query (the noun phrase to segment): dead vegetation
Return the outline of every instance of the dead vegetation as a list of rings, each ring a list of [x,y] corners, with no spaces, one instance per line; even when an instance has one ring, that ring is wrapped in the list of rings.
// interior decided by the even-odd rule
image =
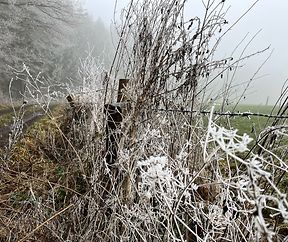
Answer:
[[[286,235],[287,205],[286,196],[281,188],[281,176],[287,174],[285,148],[279,149],[274,141],[270,142],[274,133],[280,138],[287,137],[286,120],[275,121],[275,125],[281,125],[280,133],[270,132],[250,150],[246,148],[251,140],[247,135],[239,136],[236,131],[223,128],[218,125],[212,110],[208,119],[199,113],[209,105],[208,86],[226,71],[231,71],[240,60],[235,60],[231,57],[221,60],[215,60],[213,55],[226,26],[224,1],[206,1],[204,19],[195,17],[186,22],[184,15],[185,1],[162,0],[131,3],[126,10],[119,32],[120,39],[110,72],[105,75],[96,72],[93,60],[88,58],[83,63],[82,77],[85,82],[78,99],[71,95],[68,99],[70,105],[58,107],[32,126],[12,148],[9,154],[1,160],[0,215],[0,241],[137,241],[282,241]],[[118,81],[120,74],[129,79],[119,94]],[[197,112],[157,112],[158,108],[162,109],[193,110]],[[30,92],[36,79],[29,80],[27,87]],[[285,115],[287,104],[286,100],[281,109]],[[44,95],[40,96],[39,105],[43,105]]]

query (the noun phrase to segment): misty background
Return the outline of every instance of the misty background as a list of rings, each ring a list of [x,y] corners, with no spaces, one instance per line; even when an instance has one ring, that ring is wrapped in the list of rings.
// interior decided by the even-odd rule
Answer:
[[[253,104],[268,104],[273,105],[277,99],[288,75],[287,44],[288,33],[286,29],[286,25],[288,18],[287,14],[288,8],[288,2],[283,0],[260,0],[230,31],[221,42],[217,52],[217,57],[221,58],[229,57],[235,48],[246,35],[246,38],[235,53],[235,57],[241,53],[244,48],[254,35],[258,33],[246,49],[245,54],[248,55],[254,52],[270,47],[266,52],[255,56],[241,63],[241,68],[237,70],[234,82],[239,83],[247,83],[263,63],[263,66],[249,85],[242,102]],[[122,9],[130,2],[126,0],[117,1],[113,0],[86,0],[85,7],[94,20],[101,19],[107,28],[111,30],[114,23],[120,19],[123,14]],[[226,18],[230,25],[233,23],[250,8],[255,1],[247,0],[226,0],[227,13]],[[188,19],[203,14],[204,7],[200,0],[187,0],[187,6],[186,15]],[[240,93],[246,88],[246,84],[242,84],[237,89]],[[269,56],[269,59],[264,63]]]
[[[2,66],[0,73],[1,98],[3,103],[7,99],[10,93],[15,97],[21,98],[26,89],[25,80],[28,71],[31,77],[36,77],[51,86],[49,91],[58,90],[70,84],[75,86],[83,84],[83,74],[80,69],[89,63],[89,58],[93,58],[95,68],[108,70],[114,55],[118,39],[117,30],[120,26],[125,15],[125,7],[129,4],[129,0],[84,0],[80,1],[66,0],[61,1],[31,0],[27,6],[19,1],[0,1],[0,21],[1,25],[0,46],[0,59]],[[233,56],[235,60],[245,56],[254,55],[250,58],[242,60],[233,74],[226,74],[221,80],[217,80],[210,86],[211,100],[233,80],[233,88],[228,102],[235,102],[239,98],[242,103],[257,104],[268,104],[273,105],[279,96],[283,85],[287,78],[287,67],[288,63],[286,42],[288,36],[285,24],[287,19],[288,2],[283,0],[260,0],[256,1],[246,0],[227,0],[224,5],[227,12],[225,18],[229,22],[228,32],[221,40],[214,54],[215,61]],[[205,9],[201,0],[187,0],[185,16],[188,20],[197,16],[202,19]],[[256,4],[251,10],[247,11],[255,2]],[[263,53],[254,54],[266,49]],[[240,16],[244,17],[238,22]]]

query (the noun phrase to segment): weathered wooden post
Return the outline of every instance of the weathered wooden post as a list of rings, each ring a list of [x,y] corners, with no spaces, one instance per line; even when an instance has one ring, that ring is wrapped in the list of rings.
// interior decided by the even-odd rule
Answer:
[[[117,159],[117,155],[119,138],[119,128],[123,119],[122,114],[122,110],[120,106],[110,104],[106,104],[104,108],[106,117],[106,125],[105,129],[106,135],[106,161],[108,165],[111,165],[115,163]]]
[[[121,102],[125,101],[125,96],[123,92],[129,80],[127,79],[120,79],[119,82],[117,99],[117,103],[115,104],[105,104],[104,109],[104,110],[106,117],[106,121],[107,121],[105,129],[106,133],[106,161],[108,165],[111,165],[115,163],[117,159],[118,145],[120,138],[120,131],[119,129],[121,125],[121,123],[123,119],[123,112]]]

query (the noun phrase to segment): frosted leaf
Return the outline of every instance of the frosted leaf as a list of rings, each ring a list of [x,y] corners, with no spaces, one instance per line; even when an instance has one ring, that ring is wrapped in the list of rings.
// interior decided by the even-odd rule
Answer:
[[[252,141],[254,140],[248,136],[250,135],[247,135],[245,132],[242,137],[242,142],[246,145],[247,145]]]
[[[195,192],[197,190],[199,186],[197,184],[193,183],[191,186],[191,187]]]
[[[238,135],[237,133],[237,129],[233,130],[229,130],[223,127],[218,126],[214,123],[212,123],[208,128],[208,133],[211,138],[212,136],[212,141],[214,141],[218,143],[222,150],[229,153],[242,152],[248,150],[247,146],[253,139],[248,136],[247,134],[243,134],[243,136]]]
[[[181,151],[176,157],[176,159],[181,160],[187,158],[188,154],[187,152]]]
[[[149,199],[153,196],[152,195],[150,191],[148,191],[145,193],[145,197]]]

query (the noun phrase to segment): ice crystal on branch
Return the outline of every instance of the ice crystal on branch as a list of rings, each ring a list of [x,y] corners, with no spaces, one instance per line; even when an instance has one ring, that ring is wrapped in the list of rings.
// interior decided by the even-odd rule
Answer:
[[[286,221],[287,219],[287,202],[286,195],[281,192],[275,183],[275,169],[277,169],[274,163],[269,162],[269,158],[262,155],[257,155],[250,151],[244,159],[241,153],[249,150],[247,145],[253,140],[246,134],[238,135],[236,130],[230,130],[216,124],[213,120],[213,107],[212,109],[208,126],[204,149],[205,154],[211,154],[214,156],[204,156],[206,162],[211,162],[211,159],[217,159],[221,169],[223,160],[227,165],[229,169],[222,169],[224,172],[217,176],[219,184],[222,183],[224,190],[224,206],[223,210],[225,214],[231,210],[233,214],[241,217],[247,219],[246,223],[250,224],[252,233],[249,235],[257,241],[263,241],[264,237],[268,241],[273,241],[276,235],[272,225],[276,221],[272,220],[277,216]],[[282,169],[286,173],[288,169],[284,169],[283,161],[270,151],[268,151],[269,155],[276,158],[279,162]],[[222,227],[227,226],[232,228],[232,223],[225,224],[219,220],[216,227]],[[213,215],[209,219],[213,220]],[[230,208],[234,206],[232,210]]]
[[[253,139],[248,136],[247,134],[243,134],[243,136],[241,136],[237,134],[237,130],[229,130],[223,127],[221,127],[214,123],[212,123],[208,128],[208,132],[210,135],[213,141],[217,142],[221,149],[230,153],[241,152],[247,151],[248,150],[247,146]]]

